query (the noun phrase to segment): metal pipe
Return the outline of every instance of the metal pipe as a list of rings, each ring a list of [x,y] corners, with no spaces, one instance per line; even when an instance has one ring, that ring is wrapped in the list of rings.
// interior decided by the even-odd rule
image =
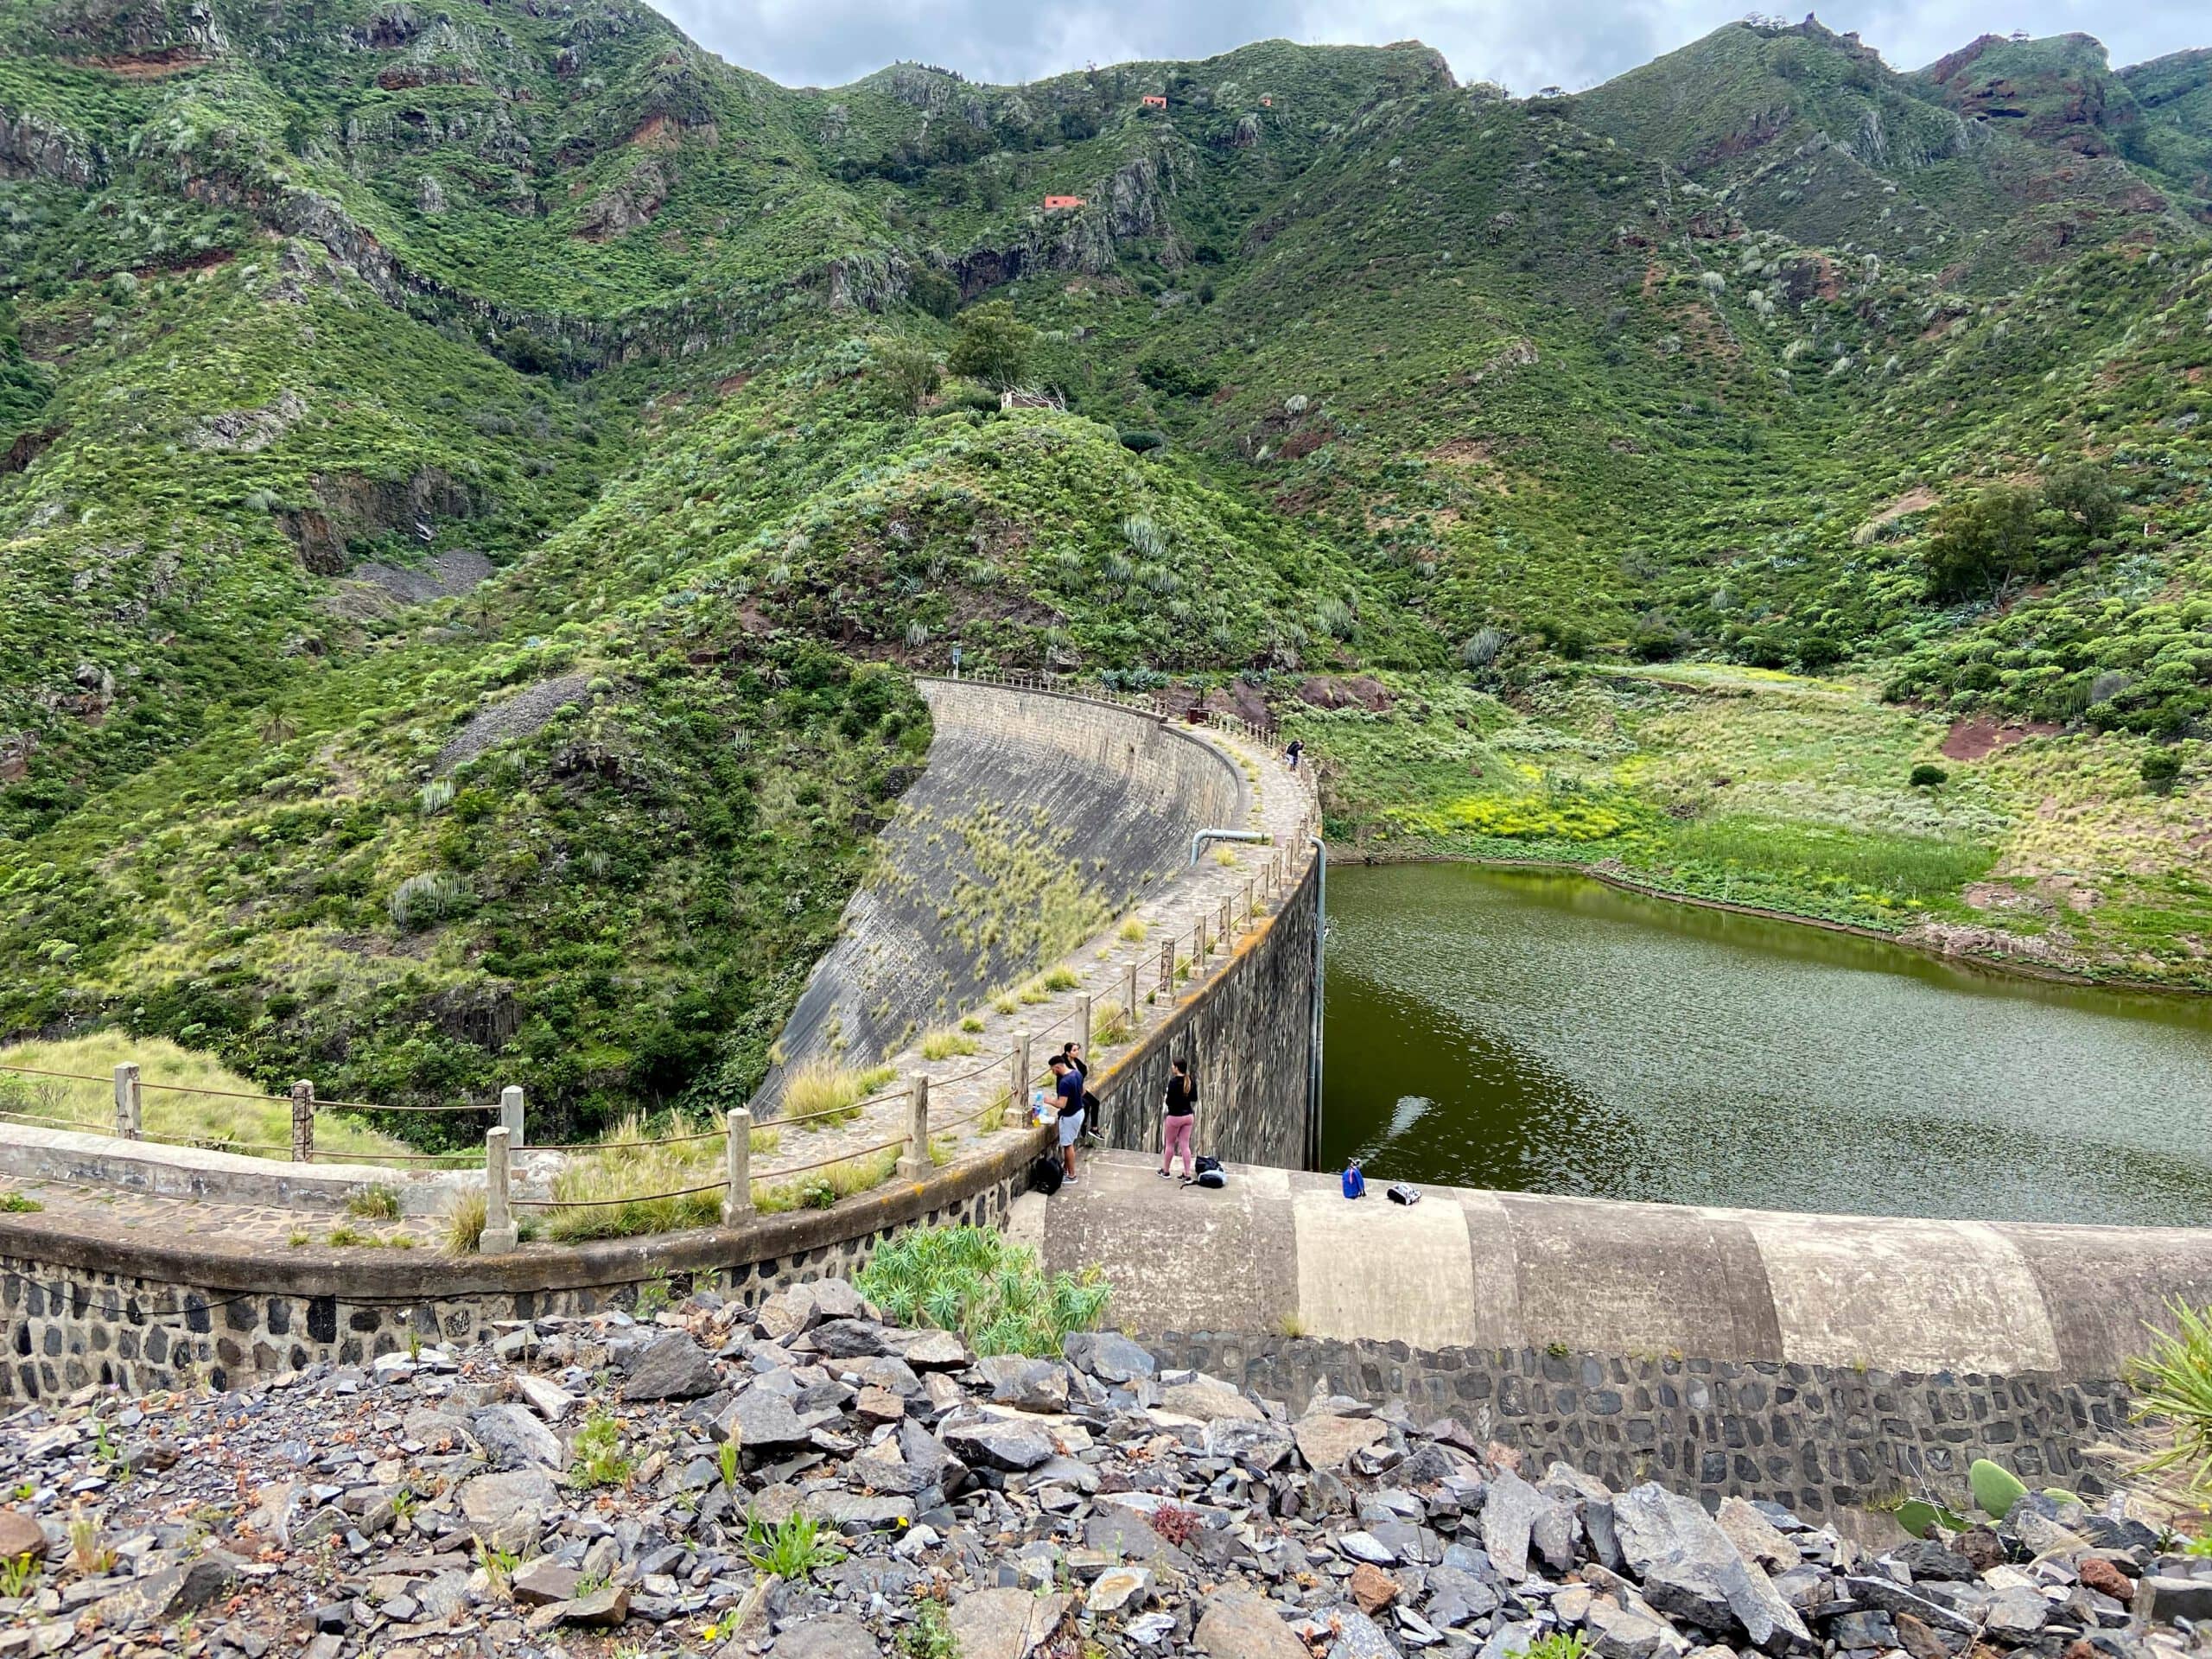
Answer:
[[[1267,842],[1272,838],[1265,832],[1215,828],[1202,830],[1192,835],[1190,850],[1190,864],[1194,867],[1198,862],[1203,846],[1207,841],[1228,841],[1243,842]]]
[[[1317,1170],[1320,1167],[1322,1146],[1324,1003],[1325,937],[1327,929],[1326,895],[1327,851],[1325,843],[1318,835],[1307,837],[1316,855],[1317,899],[1312,995],[1309,1069],[1309,1118],[1311,1145],[1307,1167]]]

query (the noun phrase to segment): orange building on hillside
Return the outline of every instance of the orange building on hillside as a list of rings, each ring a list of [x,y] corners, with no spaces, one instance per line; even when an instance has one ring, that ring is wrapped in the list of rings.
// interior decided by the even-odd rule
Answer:
[[[1043,199],[1043,206],[1046,211],[1051,212],[1077,208],[1086,205],[1086,199],[1080,196],[1047,194]]]

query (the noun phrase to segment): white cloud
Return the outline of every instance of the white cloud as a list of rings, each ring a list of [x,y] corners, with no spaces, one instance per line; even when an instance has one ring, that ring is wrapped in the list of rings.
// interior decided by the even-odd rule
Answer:
[[[789,85],[838,86],[902,58],[937,63],[980,80],[1007,83],[1129,58],[1198,59],[1261,38],[1376,43],[1415,37],[1443,52],[1461,79],[1497,79],[1521,94],[1554,82],[1577,90],[1619,73],[1745,14],[1726,0],[1555,0],[1537,7],[1503,0],[660,0],[661,9],[696,39],[728,60]],[[1984,0],[1843,0],[1821,17],[1836,30],[1856,29],[1895,67],[1917,68],[1985,32],[2091,33],[2106,41],[2117,64],[2212,42],[2212,24],[2200,0],[2139,0],[2123,7],[2072,0],[2017,0],[2003,8]]]

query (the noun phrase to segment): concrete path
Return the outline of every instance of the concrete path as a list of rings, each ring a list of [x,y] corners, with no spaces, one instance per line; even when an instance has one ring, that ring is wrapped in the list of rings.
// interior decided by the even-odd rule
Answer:
[[[1364,1201],[1345,1202],[1335,1176],[1232,1166],[1227,1188],[1211,1192],[1159,1179],[1150,1157],[1102,1153],[1029,1223],[1053,1269],[1102,1265],[1115,1286],[1113,1320],[1139,1332],[1241,1332],[1401,1341],[1419,1348],[1529,1348],[1926,1370],[2049,1372],[2075,1378],[2116,1378],[2174,1297],[2212,1300],[2212,1232],[1788,1214],[1427,1187],[1415,1207],[1393,1205],[1374,1186]]]

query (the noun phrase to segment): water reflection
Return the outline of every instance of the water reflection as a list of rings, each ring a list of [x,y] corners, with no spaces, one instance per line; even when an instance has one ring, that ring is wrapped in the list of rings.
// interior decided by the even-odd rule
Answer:
[[[1852,937],[1644,899],[1581,880],[1439,864],[1332,871],[1325,1154],[1332,1166],[1359,1151],[1373,1175],[1480,1186],[1798,1210],[2194,1225],[2212,1218],[2212,1160],[2201,1125],[2212,1099],[2212,1008],[2199,1001],[2017,982]]]

